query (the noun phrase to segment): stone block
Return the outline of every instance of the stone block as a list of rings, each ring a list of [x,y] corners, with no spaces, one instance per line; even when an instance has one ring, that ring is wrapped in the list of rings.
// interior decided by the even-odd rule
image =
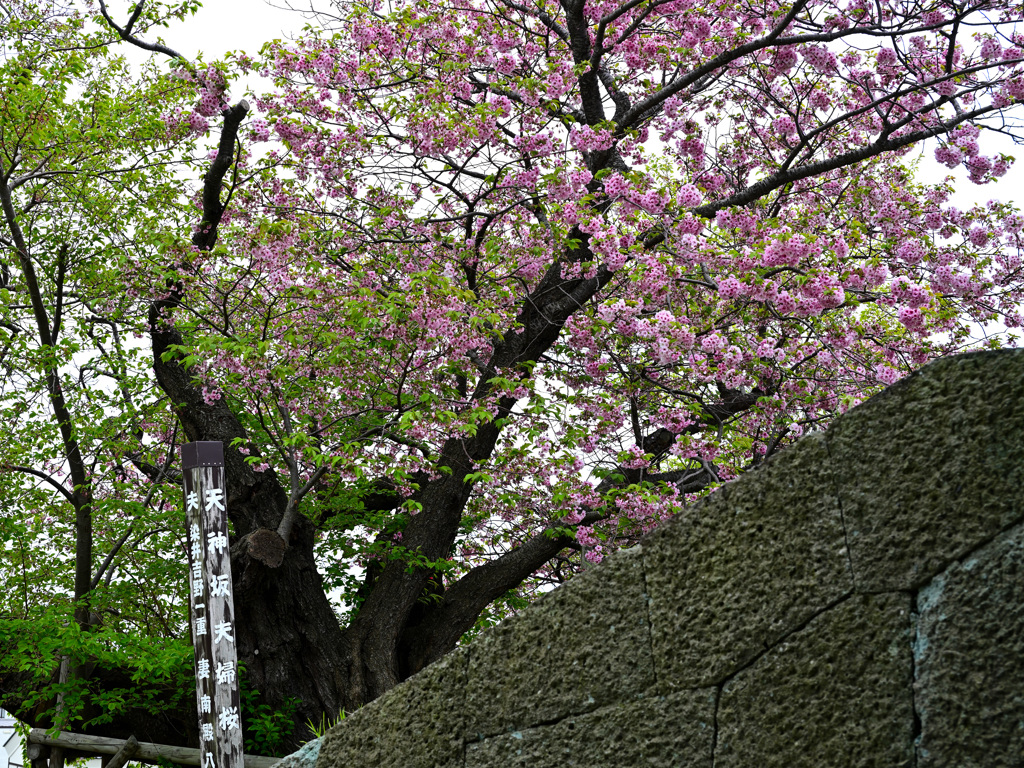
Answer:
[[[644,540],[643,554],[650,604],[650,618],[656,671],[660,692],[719,683],[781,637],[853,589],[838,501],[834,491],[823,437],[812,434],[771,460],[765,466],[726,485],[701,502],[690,507]]]
[[[467,655],[465,649],[457,649],[350,716],[325,734],[316,768],[350,768],[361,765],[377,768],[442,768],[462,765],[463,749],[464,698]]]
[[[299,750],[286,756],[272,766],[272,768],[315,768],[319,755],[322,742],[322,738],[314,738],[302,746]]]
[[[467,739],[472,740],[514,729],[520,729],[589,711],[613,702],[627,702],[652,688],[653,678],[642,561],[639,547],[619,552],[550,593],[518,615],[485,632],[470,645],[467,696]]]
[[[793,634],[724,685],[719,704],[715,768],[847,768],[912,766],[914,733],[911,638],[912,628],[911,595],[895,593],[884,595],[854,595],[815,618],[803,629]]]
[[[603,708],[585,715],[571,716],[555,724],[503,734],[468,746],[466,752],[466,768],[506,768],[548,766],[591,768],[634,768],[641,765],[650,768],[712,768],[715,689],[676,692],[666,697],[659,697]]]
[[[953,561],[1024,516],[1024,396],[1024,349],[974,353],[935,361],[844,415],[826,434],[848,534],[857,588],[864,591],[914,590]]]
[[[915,646],[916,706],[921,723],[917,768],[1020,768],[1024,763],[1024,526],[1017,526],[938,576],[917,594],[919,616]]]

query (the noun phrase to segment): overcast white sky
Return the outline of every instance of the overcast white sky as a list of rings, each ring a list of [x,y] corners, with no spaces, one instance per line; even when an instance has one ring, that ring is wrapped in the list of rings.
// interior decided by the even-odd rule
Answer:
[[[270,4],[262,0],[205,0],[196,15],[161,31],[167,44],[184,55],[194,57],[201,51],[205,60],[210,61],[221,57],[229,51],[245,51],[251,54],[256,54],[265,41],[297,35],[308,21],[301,13],[284,8],[285,2]],[[134,3],[123,0],[112,0],[111,9],[116,4],[122,8],[122,16],[114,19],[121,20]],[[298,0],[295,7],[308,7],[308,3]]]

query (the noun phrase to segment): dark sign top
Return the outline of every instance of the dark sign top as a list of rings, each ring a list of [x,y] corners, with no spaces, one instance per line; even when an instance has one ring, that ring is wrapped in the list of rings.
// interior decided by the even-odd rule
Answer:
[[[186,444],[181,447],[182,470],[203,466],[224,466],[224,460],[223,443],[219,441],[199,441]]]

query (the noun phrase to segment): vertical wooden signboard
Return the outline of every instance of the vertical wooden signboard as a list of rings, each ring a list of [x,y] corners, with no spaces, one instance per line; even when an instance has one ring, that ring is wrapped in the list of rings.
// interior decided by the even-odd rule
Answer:
[[[243,768],[242,735],[235,641],[235,630],[226,507],[226,487],[222,442],[194,442],[182,446],[181,452],[188,540],[190,617],[196,664],[196,685],[200,741],[200,768]]]

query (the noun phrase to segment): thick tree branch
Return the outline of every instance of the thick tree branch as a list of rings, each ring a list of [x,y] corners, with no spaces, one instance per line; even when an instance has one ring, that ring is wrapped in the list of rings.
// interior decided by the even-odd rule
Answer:
[[[439,658],[453,648],[463,634],[472,628],[480,614],[489,604],[521,583],[574,541],[572,536],[553,531],[543,531],[502,556],[474,568],[447,589],[440,604],[431,610],[423,622],[406,630],[402,643],[407,656],[410,675]]]
[[[320,480],[331,468],[329,464],[325,464],[315,470],[305,484],[300,487],[293,485],[285,510],[277,530],[278,535],[285,543],[290,540],[292,529],[299,514],[299,503],[304,496],[315,487]]]
[[[158,467],[151,464],[140,459],[137,454],[128,454],[127,458],[135,468],[147,477],[150,481],[154,483],[166,482],[175,485],[180,485],[182,481],[182,475],[181,471],[170,466],[162,467]]]
[[[68,502],[74,504],[74,495],[64,485],[48,474],[36,469],[19,465],[5,464],[0,469],[19,472],[32,475],[40,478],[52,486],[61,493]]]
[[[201,250],[211,250],[216,243],[217,229],[226,207],[221,199],[224,177],[234,164],[235,156],[235,147],[241,122],[249,111],[249,103],[243,99],[237,104],[225,110],[222,114],[224,120],[216,156],[204,177],[204,184],[202,197],[203,211],[203,219],[193,238],[193,244]]]
[[[160,43],[148,43],[139,39],[131,33],[143,10],[145,0],[141,0],[135,5],[132,15],[125,26],[121,27],[115,23],[107,10],[105,0],[99,0],[101,13],[106,21],[122,40],[142,49],[153,52],[161,53],[171,58],[187,61],[186,57],[174,50]]]
[[[996,110],[995,106],[985,106],[959,114],[940,124],[899,136],[892,136],[891,132],[882,133],[877,140],[865,146],[822,160],[779,171],[732,195],[693,209],[691,213],[704,218],[712,218],[720,209],[746,205],[769,194],[775,190],[797,181],[856,164],[864,160],[914,144],[936,136],[947,134],[959,125]],[[664,240],[662,235],[657,241]]]

